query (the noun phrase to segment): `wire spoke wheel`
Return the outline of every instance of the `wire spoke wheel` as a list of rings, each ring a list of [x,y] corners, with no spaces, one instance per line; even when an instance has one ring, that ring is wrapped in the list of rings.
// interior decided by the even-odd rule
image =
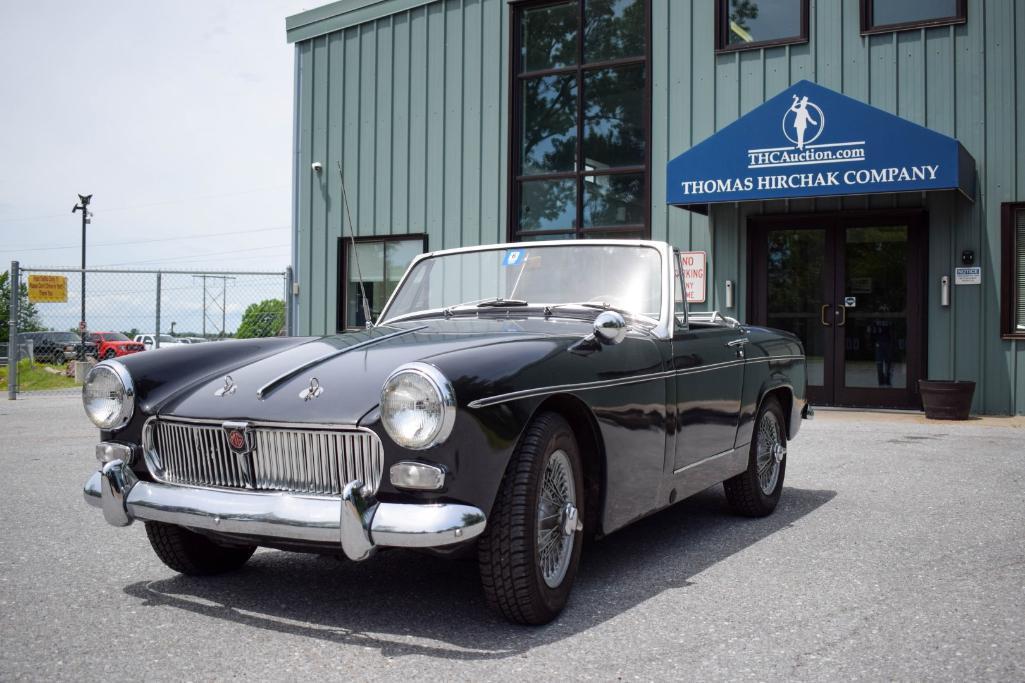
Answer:
[[[568,525],[567,521],[570,516],[575,523],[576,513],[576,493],[573,481],[572,467],[568,455],[561,449],[550,454],[543,471],[537,513],[537,549],[539,567],[546,585],[552,588],[558,587],[564,579],[571,560],[574,542],[575,524]]]
[[[557,616],[567,603],[579,563],[587,502],[580,452],[573,429],[560,414],[550,411],[540,413],[530,422],[508,465],[486,529],[477,545],[482,586],[489,606],[513,622],[534,625],[548,623]]]
[[[759,485],[764,494],[770,495],[776,487],[780,471],[780,465],[786,453],[786,448],[782,436],[782,430],[776,415],[770,411],[763,412],[758,428],[756,465]]]

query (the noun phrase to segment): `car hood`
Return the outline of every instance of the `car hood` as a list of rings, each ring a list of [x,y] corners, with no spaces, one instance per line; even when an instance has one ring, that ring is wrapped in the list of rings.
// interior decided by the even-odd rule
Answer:
[[[224,392],[224,374],[190,387],[160,406],[160,415],[203,419],[336,424],[355,424],[377,406],[383,381],[400,365],[414,361],[447,360],[441,365],[456,386],[458,400],[462,405],[476,397],[459,388],[467,383],[459,375],[458,352],[498,345],[510,345],[495,351],[499,357],[516,360],[515,365],[529,364],[540,357],[562,352],[591,332],[591,323],[585,320],[514,318],[495,319],[455,318],[444,320],[417,320],[376,327],[371,330],[328,336],[295,345],[229,371],[234,391]],[[317,397],[307,401],[302,395],[315,379],[321,391]]]

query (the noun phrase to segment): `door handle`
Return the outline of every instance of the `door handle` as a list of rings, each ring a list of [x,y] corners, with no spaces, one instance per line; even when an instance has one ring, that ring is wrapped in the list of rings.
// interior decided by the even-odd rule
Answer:
[[[831,306],[828,304],[822,304],[820,311],[820,321],[822,325],[828,327],[833,325],[826,320],[826,310]]]
[[[842,311],[842,316],[840,322],[837,323],[837,326],[841,327],[845,326],[846,320],[846,306],[837,306],[837,312],[838,316]]]
[[[741,347],[746,344],[750,341],[747,337],[733,340],[726,343],[726,346],[733,348],[737,348]]]

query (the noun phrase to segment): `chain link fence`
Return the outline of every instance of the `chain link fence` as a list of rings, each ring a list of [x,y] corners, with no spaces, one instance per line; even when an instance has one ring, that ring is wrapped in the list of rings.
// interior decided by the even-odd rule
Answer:
[[[23,267],[14,261],[9,272],[0,277],[0,315],[3,324],[0,334],[0,391],[6,390],[10,399],[78,392],[87,370],[98,361],[136,353],[147,353],[174,344],[219,343],[232,339],[293,334],[291,307],[286,306],[292,287],[291,268],[279,272],[94,269]]]

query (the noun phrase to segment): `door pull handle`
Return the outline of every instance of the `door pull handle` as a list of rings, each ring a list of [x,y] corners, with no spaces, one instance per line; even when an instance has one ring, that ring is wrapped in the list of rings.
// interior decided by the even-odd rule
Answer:
[[[846,322],[846,306],[837,306],[837,313],[838,315],[842,312],[841,320],[837,324],[837,326],[841,327],[845,326]]]
[[[831,306],[828,304],[822,304],[820,311],[820,321],[822,325],[828,327],[832,326],[832,324],[826,320],[826,310]]]

